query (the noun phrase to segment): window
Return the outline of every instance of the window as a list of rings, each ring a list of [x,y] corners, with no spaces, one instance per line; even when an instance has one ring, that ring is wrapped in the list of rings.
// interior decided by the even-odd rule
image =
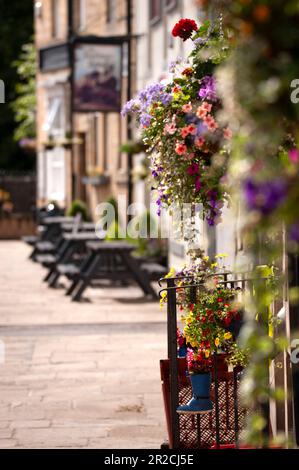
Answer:
[[[59,4],[59,0],[52,0],[51,4],[52,26],[52,37],[54,38],[58,38],[60,34],[60,19]]]
[[[106,0],[106,22],[109,23],[113,22],[116,18],[117,8],[117,0]]]
[[[74,9],[73,13],[74,21],[74,27],[75,31],[79,31],[84,29],[86,26],[86,0],[74,0]]]
[[[177,0],[165,0],[165,7],[167,11],[171,10],[177,7],[177,2],[178,4]]]
[[[63,148],[56,147],[52,150],[47,152],[46,157],[46,176],[47,174],[46,183],[46,196],[48,200],[54,200],[60,202],[64,202],[65,196],[65,163],[64,152]]]
[[[150,21],[153,22],[160,20],[162,13],[162,0],[150,0]]]
[[[59,97],[51,97],[48,101],[48,106],[45,125],[44,123],[43,129],[50,135],[55,136],[63,134],[64,130],[64,126],[63,107],[62,99]]]

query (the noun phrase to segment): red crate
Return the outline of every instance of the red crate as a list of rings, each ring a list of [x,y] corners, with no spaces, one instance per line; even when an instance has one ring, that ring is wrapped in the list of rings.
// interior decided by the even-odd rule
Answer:
[[[193,415],[179,414],[180,448],[185,449],[218,448],[234,448],[236,440],[234,397],[234,386],[233,373],[228,371],[227,366],[221,357],[218,366],[218,389],[219,411],[219,446],[216,446],[216,419],[215,406],[211,413],[200,415]],[[169,360],[161,360],[160,365],[164,403],[170,448],[173,448],[173,439],[171,431],[170,385],[169,367],[170,365]],[[178,358],[179,405],[185,404],[191,399],[192,393],[190,379],[186,376],[187,366],[185,358]],[[244,422],[247,412],[239,403],[237,408],[238,422],[238,429],[240,433],[244,427]],[[215,383],[212,376],[211,397],[213,402],[215,394]],[[239,388],[237,381],[237,391]]]

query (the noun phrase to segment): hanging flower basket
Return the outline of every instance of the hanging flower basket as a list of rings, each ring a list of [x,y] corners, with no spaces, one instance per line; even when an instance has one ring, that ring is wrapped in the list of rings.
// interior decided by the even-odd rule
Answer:
[[[222,106],[217,91],[217,82],[213,73],[215,66],[225,58],[229,51],[228,42],[219,24],[211,25],[209,21],[204,22],[200,27],[192,20],[185,19],[180,21],[173,30],[173,35],[184,40],[192,37],[194,49],[187,61],[179,60],[171,64],[170,69],[171,76],[168,81],[152,84],[139,93],[138,97],[127,103],[122,114],[135,113],[137,117],[137,123],[141,130],[144,143],[151,151],[151,170],[153,179],[152,190],[155,192],[159,215],[163,206],[188,203],[195,204],[200,202],[203,206],[203,211],[209,224],[213,225],[220,219],[221,209],[226,199],[226,191],[224,185],[228,159],[230,152],[229,141],[233,135],[226,122],[219,122],[218,113]]]
[[[92,176],[84,176],[82,179],[82,183],[86,185],[99,186],[105,186],[109,184],[110,182],[110,176],[108,175],[102,174],[104,175]]]

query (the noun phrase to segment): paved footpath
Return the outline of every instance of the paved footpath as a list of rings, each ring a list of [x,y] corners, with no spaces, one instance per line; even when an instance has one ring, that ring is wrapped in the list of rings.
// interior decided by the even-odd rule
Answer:
[[[5,363],[0,365],[0,448],[100,448],[104,449],[139,448],[159,448],[166,437],[166,431],[159,373],[159,360],[166,355],[166,336],[165,311],[161,311],[157,302],[144,302],[138,288],[117,288],[87,289],[86,296],[91,300],[79,304],[73,303],[65,296],[63,288],[51,289],[41,282],[45,270],[27,259],[31,249],[20,242],[0,241],[0,347],[5,345]]]

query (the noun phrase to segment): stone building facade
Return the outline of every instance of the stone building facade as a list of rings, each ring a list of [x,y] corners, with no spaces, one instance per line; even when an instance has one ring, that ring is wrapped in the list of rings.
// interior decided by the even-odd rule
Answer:
[[[35,35],[40,64],[37,80],[38,103],[37,107],[38,163],[38,204],[42,205],[51,200],[55,200],[62,206],[68,208],[74,199],[81,199],[87,203],[92,218],[95,218],[95,206],[112,195],[126,194],[128,181],[127,156],[119,151],[120,144],[126,141],[127,130],[126,121],[121,119],[119,112],[100,112],[78,113],[72,112],[71,99],[71,58],[68,52],[70,38],[91,36],[102,37],[126,36],[127,18],[127,2],[123,0],[108,1],[98,0],[44,0],[35,2]],[[122,85],[123,94],[121,101],[126,102],[127,81],[126,52],[124,47],[123,52]],[[65,145],[71,136],[72,145]],[[132,80],[132,93],[134,90],[134,80]]]

